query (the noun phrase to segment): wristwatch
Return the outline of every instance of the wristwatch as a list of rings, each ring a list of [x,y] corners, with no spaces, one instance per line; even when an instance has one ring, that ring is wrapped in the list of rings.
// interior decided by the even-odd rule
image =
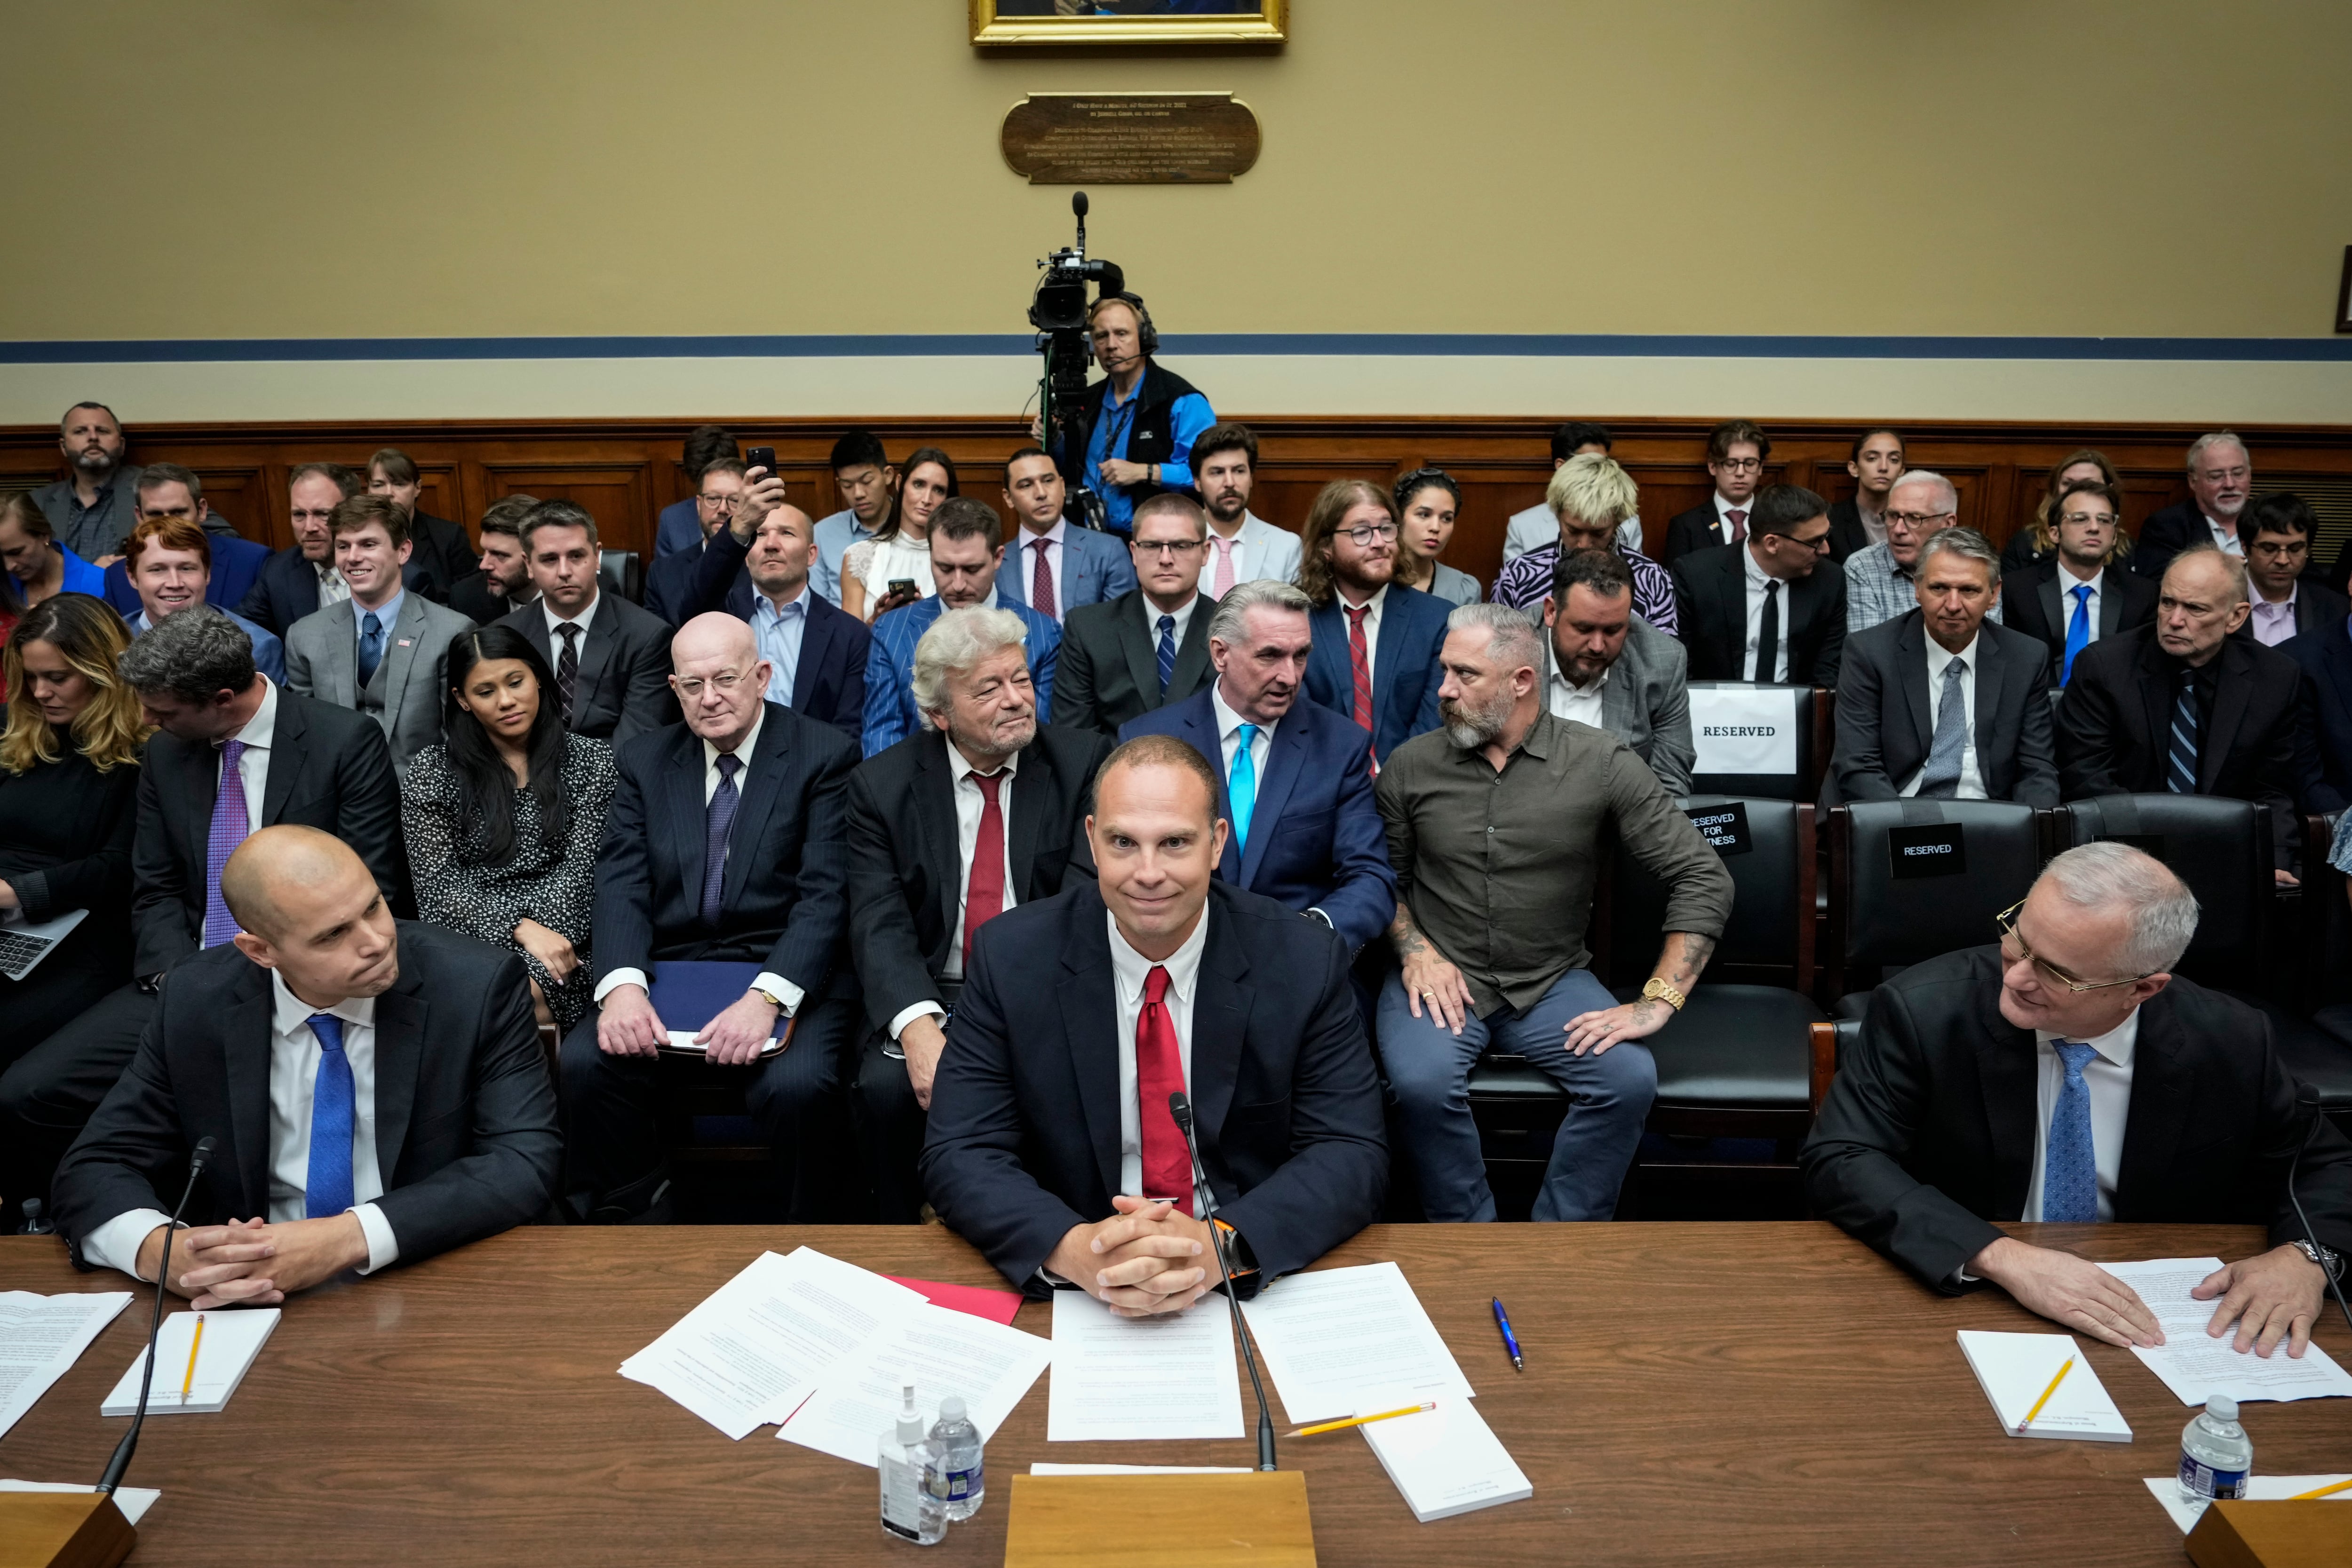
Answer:
[[[1685,1007],[1687,997],[1661,977],[1654,977],[1646,982],[1641,993],[1642,1000],[1658,999],[1665,1001],[1675,1011],[1679,1012]]]
[[[760,986],[755,985],[748,988],[777,1009],[779,1014],[790,1016],[790,1007],[782,997]]]
[[[2322,1269],[2331,1281],[2341,1281],[2346,1260],[2331,1249],[2315,1245],[2309,1240],[2297,1239],[2290,1243]]]

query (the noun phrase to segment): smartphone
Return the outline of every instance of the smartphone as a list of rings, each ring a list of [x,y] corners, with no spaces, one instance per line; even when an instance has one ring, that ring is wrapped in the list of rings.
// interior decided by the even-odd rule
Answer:
[[[764,446],[755,446],[747,451],[744,461],[747,470],[756,468],[764,470],[767,475],[774,476],[778,472],[775,448]]]
[[[887,586],[889,595],[907,594],[919,596],[919,584],[912,579],[897,579],[890,580]]]

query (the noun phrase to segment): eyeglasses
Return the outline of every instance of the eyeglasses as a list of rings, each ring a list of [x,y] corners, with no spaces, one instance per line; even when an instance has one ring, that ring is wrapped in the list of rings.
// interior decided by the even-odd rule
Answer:
[[[1763,465],[1761,458],[1749,457],[1746,458],[1726,458],[1716,461],[1715,466],[1725,471],[1735,473],[1759,472]]]
[[[724,509],[731,509],[739,504],[740,497],[734,494],[698,494],[697,500],[700,505]]]
[[[671,684],[680,697],[689,702],[698,699],[707,685],[722,695],[731,694],[748,673],[746,671],[719,674],[706,678],[702,677],[672,677]]]
[[[1885,516],[1889,526],[1899,523],[1908,528],[1919,528],[1956,517],[1956,512],[1916,513],[1889,511]]]
[[[2015,919],[2025,900],[2021,900],[1995,916],[1995,922],[2001,936],[2001,948],[2005,963],[2013,963],[2021,959],[2032,964],[2037,976],[2052,985],[2077,995],[2103,989],[2133,985],[2149,977],[2142,975],[2105,982],[2084,982],[2075,979],[2047,961],[2034,955],[2016,929]]]
[[[2309,547],[2307,539],[2298,537],[2290,539],[2279,540],[2258,540],[2252,545],[2250,554],[2266,559],[2282,559],[2307,554]]]
[[[1131,548],[1139,553],[1148,555],[1155,554],[1181,559],[1205,548],[1205,540],[1131,540]]]
[[[1360,548],[1368,548],[1376,541],[1394,541],[1399,536],[1399,527],[1394,521],[1374,525],[1366,525],[1335,531],[1349,537]]]

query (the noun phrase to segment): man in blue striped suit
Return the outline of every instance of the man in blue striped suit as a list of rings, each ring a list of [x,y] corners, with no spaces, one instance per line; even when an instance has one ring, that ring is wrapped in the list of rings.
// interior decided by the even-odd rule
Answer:
[[[999,596],[1007,603],[1026,605],[1061,623],[1074,608],[1112,600],[1137,588],[1137,577],[1122,539],[1099,530],[1067,524],[1064,516],[1066,486],[1055,464],[1041,448],[1032,445],[1016,452],[1006,462],[1004,498],[1020,526],[999,581]]]
[[[942,504],[932,521],[929,540],[936,595],[884,614],[874,622],[866,666],[863,751],[869,758],[926,727],[911,691],[916,651],[922,634],[948,610],[973,607],[1007,610],[1023,619],[1028,628],[1025,649],[1039,710],[1048,712],[1062,631],[1054,620],[1021,603],[1003,601],[998,591],[998,572],[1004,555],[1002,523],[992,509],[971,497],[951,497]]]

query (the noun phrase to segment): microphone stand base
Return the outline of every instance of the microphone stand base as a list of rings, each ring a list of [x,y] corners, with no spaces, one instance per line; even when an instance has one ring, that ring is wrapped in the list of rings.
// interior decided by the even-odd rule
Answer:
[[[137,1534],[109,1494],[88,1492],[0,1492],[0,1564],[15,1568],[114,1568],[131,1553]]]
[[[1178,1539],[1187,1568],[1315,1568],[1316,1559],[1304,1472],[1130,1474],[1098,1476],[1013,1476],[1004,1561],[1006,1568],[1096,1568],[1107,1558],[1104,1521],[1115,1518],[1127,1539]]]

